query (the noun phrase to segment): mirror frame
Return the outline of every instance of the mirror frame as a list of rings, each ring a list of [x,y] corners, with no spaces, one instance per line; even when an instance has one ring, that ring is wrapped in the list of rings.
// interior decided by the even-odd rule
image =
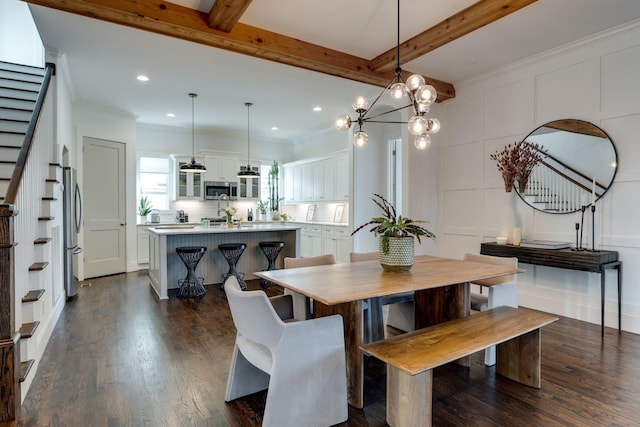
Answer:
[[[613,173],[603,192],[596,197],[596,202],[602,198],[612,186],[619,167],[619,161],[616,147],[611,137],[600,127],[590,122],[578,119],[562,119],[548,122],[539,126],[532,131],[522,140],[523,142],[543,128],[559,129],[564,131],[589,135],[585,130],[587,128],[595,128],[598,132],[592,132],[592,136],[601,136],[595,133],[601,133],[611,146],[615,160],[615,168],[613,168]],[[538,211],[551,214],[568,214],[582,211],[580,208],[574,210],[559,212],[551,210],[544,210],[530,204],[520,192],[517,185],[514,185],[514,189],[522,201],[530,207]],[[575,131],[565,130],[572,127]],[[590,202],[587,206],[591,206]],[[549,126],[554,124],[554,126]]]

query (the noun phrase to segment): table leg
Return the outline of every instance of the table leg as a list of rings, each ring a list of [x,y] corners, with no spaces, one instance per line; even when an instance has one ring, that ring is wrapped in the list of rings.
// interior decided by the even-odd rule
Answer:
[[[617,270],[618,293],[618,326],[620,332],[621,330],[621,302],[622,280],[622,266],[621,261],[617,266],[616,270]]]
[[[600,274],[601,278],[601,338],[604,338],[605,312],[605,275],[606,277],[605,272],[606,271],[603,267]]]
[[[347,391],[348,403],[352,406],[359,409],[363,408],[363,384],[364,380],[363,361],[363,354],[359,347],[363,342],[362,305],[362,301],[358,301],[328,306],[320,303],[314,300],[314,317],[319,317],[339,314],[343,317],[345,340],[345,349],[347,384]]]
[[[470,315],[470,285],[468,282],[441,287],[416,291],[414,295],[415,313],[415,330],[419,329],[458,318],[466,317]],[[468,356],[458,360],[458,363],[464,366],[470,366],[470,357]]]

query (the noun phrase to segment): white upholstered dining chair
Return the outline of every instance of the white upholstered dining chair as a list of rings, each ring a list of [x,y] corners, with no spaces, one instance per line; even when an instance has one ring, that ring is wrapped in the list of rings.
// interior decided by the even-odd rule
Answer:
[[[242,291],[235,277],[231,275],[225,283],[224,287],[237,333],[224,401],[228,402],[268,388],[262,426],[270,427],[327,426],[343,422],[348,419],[346,380],[345,351],[342,316],[335,315],[302,321],[296,321],[290,318],[292,311],[290,296],[268,297],[262,290]],[[286,323],[278,313],[277,308],[287,319]]]
[[[485,294],[472,291],[470,296],[472,310],[479,311],[483,311],[500,306],[518,307],[517,298],[517,275],[513,274],[484,280],[475,281],[470,284],[479,286],[481,290],[486,289],[489,291]],[[463,258],[465,261],[469,261],[499,265],[510,267],[515,269],[518,265],[518,259],[515,257],[500,257],[485,255],[466,253]],[[496,358],[495,347],[491,347],[485,350],[485,365],[492,366],[496,364]]]

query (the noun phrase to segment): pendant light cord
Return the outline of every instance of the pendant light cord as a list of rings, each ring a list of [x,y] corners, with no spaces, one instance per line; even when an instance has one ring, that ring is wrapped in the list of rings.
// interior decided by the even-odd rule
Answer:
[[[248,102],[244,104],[247,106],[247,143],[248,147],[247,152],[247,164],[249,167],[250,163],[250,108],[253,104]]]
[[[192,163],[195,162],[195,135],[194,137],[195,129],[195,123],[194,125],[195,120],[194,115],[195,117],[194,108],[194,98],[198,95],[194,93],[190,93],[189,96],[191,97],[192,101]]]
[[[397,76],[400,76],[401,72],[400,61],[400,0],[398,0],[397,3],[397,66],[395,71]]]

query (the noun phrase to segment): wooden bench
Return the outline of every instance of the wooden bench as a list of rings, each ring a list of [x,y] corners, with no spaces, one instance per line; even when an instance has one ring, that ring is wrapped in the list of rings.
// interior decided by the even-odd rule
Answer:
[[[468,317],[457,319],[384,340],[361,346],[364,352],[379,359],[387,364],[387,423],[391,426],[431,426],[432,412],[432,369],[485,349],[497,344],[497,355],[496,372],[513,380],[532,387],[540,388],[540,328],[557,320],[556,316],[524,308],[499,307]]]

